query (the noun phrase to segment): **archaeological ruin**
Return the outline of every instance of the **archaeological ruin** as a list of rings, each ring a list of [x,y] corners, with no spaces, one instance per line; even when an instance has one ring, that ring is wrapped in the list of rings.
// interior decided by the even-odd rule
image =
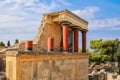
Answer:
[[[88,22],[84,20],[68,10],[62,10],[62,11],[44,14],[37,34],[33,40],[31,41],[32,40],[25,41],[19,44],[15,49],[9,50],[6,51],[6,74],[7,80],[88,80],[88,68],[89,56],[86,52],[86,34],[88,30]],[[79,42],[79,32],[81,32],[82,36],[81,35],[82,43],[82,53],[80,54],[78,54]]]

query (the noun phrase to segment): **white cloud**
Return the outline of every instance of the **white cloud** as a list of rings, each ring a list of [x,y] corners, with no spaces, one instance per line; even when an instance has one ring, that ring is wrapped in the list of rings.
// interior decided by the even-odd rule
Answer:
[[[52,11],[57,10],[63,7],[64,6],[68,5],[69,3],[64,0],[50,0],[50,1],[48,0],[49,2],[42,0],[0,0],[0,25],[1,23],[0,28],[0,34],[2,37],[1,36],[0,40],[4,41],[5,40],[12,40],[16,38],[25,39],[34,39],[32,38],[36,35],[38,27],[39,27],[40,23],[40,21],[42,14],[47,13]]]
[[[96,17],[94,16],[96,12],[97,12],[101,9],[99,7],[91,6],[89,7],[84,8],[86,9],[79,10],[81,9],[77,10],[72,11],[72,12],[81,17],[86,19],[87,18],[88,19]]]
[[[92,29],[101,29],[99,28],[104,29],[102,28],[107,29],[115,29],[113,30],[118,29],[120,29],[120,18],[109,18],[111,19],[107,19],[95,20],[91,20],[89,23],[89,28]]]
[[[45,1],[47,2],[45,2],[40,0],[5,0],[1,2],[0,1],[0,6],[3,6],[1,7],[5,6],[9,6],[10,11],[11,10],[15,10],[19,9],[20,10],[33,12],[40,13],[46,13],[51,11],[55,9],[60,7],[61,6],[65,5],[65,6],[69,4],[69,3],[64,0],[50,0],[50,2]]]
[[[119,29],[120,31],[120,18],[115,18],[101,19],[96,19],[96,13],[101,10],[100,9],[99,7],[94,7],[96,6],[92,7],[94,6],[90,6],[88,7],[87,7],[81,10],[77,10],[71,11],[74,13],[79,16],[83,18],[89,22],[88,28],[92,30],[93,29],[105,29],[114,30],[118,30]]]
[[[49,5],[48,5],[40,3],[36,6],[28,6],[30,7],[25,9],[28,11],[32,11],[38,13],[47,13],[56,8],[57,8],[57,4],[56,6],[55,2],[53,2]]]
[[[0,1],[0,11],[1,9],[0,16],[0,28],[3,27],[16,27],[25,26],[23,27],[32,26],[30,25],[34,24],[34,26],[39,25],[41,16],[44,13],[46,13],[51,11],[54,10],[60,6],[58,5],[63,5],[60,3],[68,4],[68,3],[62,0],[63,1],[55,0],[51,0],[49,3],[38,0],[2,0],[4,1]]]
[[[8,15],[0,15],[0,20],[1,18],[0,23],[1,24],[11,22],[24,20],[24,18],[22,17],[14,16],[10,15],[12,16]]]

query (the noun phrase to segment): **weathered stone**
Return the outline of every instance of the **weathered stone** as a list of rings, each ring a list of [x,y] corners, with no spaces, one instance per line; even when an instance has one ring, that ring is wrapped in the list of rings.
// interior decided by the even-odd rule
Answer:
[[[18,52],[18,54],[16,55],[13,54],[13,56],[11,55],[7,55],[7,65],[9,65],[9,67],[7,67],[6,73],[7,77],[12,79],[13,80],[83,80],[81,79],[86,80],[88,79],[88,55],[86,54],[83,55],[79,54],[68,54],[70,55],[64,54],[47,54],[41,55],[43,54],[37,54],[33,52],[35,54],[29,54],[27,53],[23,54],[22,52]],[[9,74],[9,72],[12,73],[12,78]],[[13,71],[14,73],[15,76],[13,76]],[[17,61],[17,65],[16,63]],[[69,59],[70,58],[72,59]],[[10,61],[12,62],[9,62]]]

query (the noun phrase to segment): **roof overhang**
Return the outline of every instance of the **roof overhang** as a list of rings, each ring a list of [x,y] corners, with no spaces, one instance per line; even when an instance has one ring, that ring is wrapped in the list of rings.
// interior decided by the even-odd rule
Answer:
[[[52,18],[49,19],[53,22],[61,24],[61,23],[66,22],[70,23],[70,26],[74,28],[74,27],[79,29],[80,30],[88,30],[88,22],[78,16],[71,12],[67,10],[61,10],[63,11],[56,12],[45,14],[43,15],[46,15]]]

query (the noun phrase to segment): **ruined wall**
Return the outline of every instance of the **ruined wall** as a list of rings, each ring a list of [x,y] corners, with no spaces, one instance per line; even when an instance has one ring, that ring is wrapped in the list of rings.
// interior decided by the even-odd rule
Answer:
[[[44,15],[42,19],[41,24],[38,30],[38,32],[36,36],[33,41],[33,51],[47,51],[47,42],[48,38],[53,37],[54,39],[54,51],[59,51],[60,50],[60,46],[61,34],[61,26],[58,24],[52,22],[51,19],[53,17],[47,16],[49,15]],[[19,44],[18,50],[20,51],[24,51],[25,49],[24,45],[26,44],[23,42]]]
[[[34,39],[34,43],[33,41],[34,44],[33,51],[47,51],[47,42],[48,38],[53,37],[54,39],[54,51],[59,51],[60,49],[60,45],[61,35],[61,31],[60,26],[54,23],[55,24],[47,24],[43,26],[45,26],[43,32],[40,37],[37,37],[37,41],[38,40],[36,43]],[[35,37],[35,39],[36,39],[36,38]]]
[[[7,55],[7,67],[6,74],[8,79],[13,80],[88,80],[88,55],[86,54],[73,54],[69,53],[65,54],[56,53],[52,54],[40,53],[33,53],[22,52],[16,55],[13,53],[12,55],[9,51],[9,55]]]
[[[18,46],[18,51],[24,51],[25,49],[25,41],[21,42]]]

